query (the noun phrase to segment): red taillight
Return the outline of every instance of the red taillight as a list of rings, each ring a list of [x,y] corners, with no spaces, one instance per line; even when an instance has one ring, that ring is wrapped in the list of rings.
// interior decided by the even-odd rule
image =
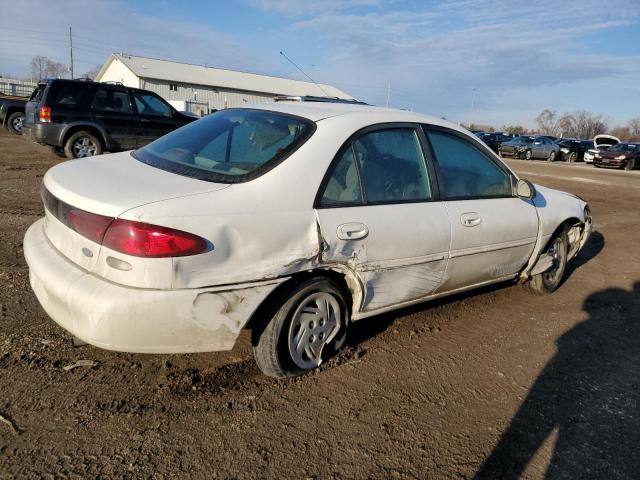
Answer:
[[[52,111],[50,107],[46,106],[41,106],[38,113],[38,117],[40,122],[50,123],[52,120]]]
[[[151,258],[184,256],[204,253],[207,249],[207,242],[200,237],[183,231],[128,220],[116,219],[109,226],[104,236],[102,244],[106,247],[128,255]]]
[[[108,226],[114,219],[110,217],[103,216],[77,209],[72,209],[67,214],[68,223],[71,228],[81,235],[96,243],[101,243]]]

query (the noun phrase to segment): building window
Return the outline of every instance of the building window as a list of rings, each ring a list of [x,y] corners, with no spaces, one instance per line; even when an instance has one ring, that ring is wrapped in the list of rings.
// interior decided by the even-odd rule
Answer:
[[[169,86],[170,91],[177,91],[178,87],[178,85],[176,84],[171,83]]]

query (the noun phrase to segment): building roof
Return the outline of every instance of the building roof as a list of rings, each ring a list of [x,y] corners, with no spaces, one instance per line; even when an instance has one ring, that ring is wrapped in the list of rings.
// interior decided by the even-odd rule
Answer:
[[[110,64],[116,59],[120,61],[137,76],[143,78],[163,80],[173,82],[224,88],[277,95],[324,95],[350,99],[352,96],[330,85],[320,84],[321,89],[314,83],[272,76],[256,74],[170,61],[124,54],[113,53],[107,60],[96,77],[96,81],[100,79]]]

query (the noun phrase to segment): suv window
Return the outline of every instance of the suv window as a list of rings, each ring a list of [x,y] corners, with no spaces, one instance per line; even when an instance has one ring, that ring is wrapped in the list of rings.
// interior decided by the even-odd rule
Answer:
[[[443,182],[444,194],[447,199],[460,199],[483,198],[512,196],[511,176],[484,154],[470,142],[456,135],[437,131],[428,131],[428,136],[434,151]]]
[[[172,113],[171,107],[166,103],[156,96],[151,94],[134,92],[133,94],[137,110],[140,115],[162,116],[171,117]]]
[[[349,145],[340,159],[334,163],[320,201],[320,206],[343,206],[347,204],[376,203],[398,203],[412,201],[428,200],[432,198],[431,187],[424,157],[417,131],[412,128],[391,128],[366,133],[359,137]],[[365,195],[362,199],[361,192]]]
[[[49,96],[47,101],[53,106],[75,106],[84,90],[84,89],[71,85],[65,85],[63,84],[54,89],[51,96]]]
[[[226,183],[242,182],[256,177],[273,167],[292,153],[310,137],[314,130],[314,124],[308,120],[284,114],[260,110],[240,109],[227,109],[210,115],[168,134],[132,153],[135,158],[152,166],[183,175],[204,180]]]
[[[128,114],[132,113],[132,111],[127,91],[110,88],[98,88],[91,103],[91,108],[94,110],[108,112],[115,112]]]

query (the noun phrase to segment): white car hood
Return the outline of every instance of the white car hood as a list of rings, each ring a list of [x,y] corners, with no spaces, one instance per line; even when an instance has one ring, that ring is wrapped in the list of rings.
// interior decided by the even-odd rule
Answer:
[[[159,201],[215,191],[228,187],[229,185],[198,180],[162,170],[143,163],[132,157],[129,151],[64,162],[50,169],[44,177],[44,185],[51,194],[66,203],[90,212],[115,217],[132,208]]]

